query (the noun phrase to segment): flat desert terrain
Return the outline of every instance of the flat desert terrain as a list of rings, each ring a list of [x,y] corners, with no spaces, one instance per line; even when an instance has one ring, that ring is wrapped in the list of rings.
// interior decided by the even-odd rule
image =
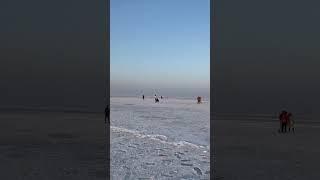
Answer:
[[[216,179],[225,180],[315,180],[320,179],[319,163],[320,161],[320,145],[319,141],[320,131],[320,123],[314,120],[306,120],[295,118],[295,133],[278,133],[279,123],[278,119],[256,115],[255,116],[239,117],[215,117],[214,123],[215,145],[215,155],[216,159],[215,166],[215,171]]]
[[[104,114],[84,113],[42,112],[27,112],[13,111],[7,112],[1,111],[0,116],[0,167],[1,171],[0,175],[0,179],[5,180],[9,179],[16,180],[72,180],[105,179],[106,175],[106,142],[104,118]]]

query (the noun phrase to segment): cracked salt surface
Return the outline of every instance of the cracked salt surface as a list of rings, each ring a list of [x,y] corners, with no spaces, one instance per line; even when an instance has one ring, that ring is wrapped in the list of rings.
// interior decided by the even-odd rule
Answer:
[[[202,104],[196,104],[195,100],[164,99],[155,105],[153,99],[147,99],[143,100],[138,98],[118,98],[112,97],[111,103],[111,179],[210,179],[209,168],[210,170],[210,152],[209,145],[210,130],[209,103],[205,102]]]

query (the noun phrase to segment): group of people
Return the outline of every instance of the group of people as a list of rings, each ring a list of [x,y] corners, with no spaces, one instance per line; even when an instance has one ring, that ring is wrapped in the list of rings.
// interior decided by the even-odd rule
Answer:
[[[155,93],[154,97],[155,99],[155,103],[159,103],[160,102],[158,97]],[[160,96],[161,99],[163,99],[163,96]]]
[[[288,130],[288,131],[292,130],[293,133],[294,131],[294,122],[292,118],[292,113],[286,111],[282,111],[279,116],[280,126],[279,132],[283,133],[287,132],[287,128]]]
[[[155,103],[159,103],[160,102],[158,97],[155,93],[154,97]],[[198,104],[202,103],[202,97],[198,96],[197,98],[197,102]],[[145,95],[143,93],[142,97],[143,101],[145,99]],[[160,99],[163,99],[163,96],[160,96]]]
[[[158,96],[156,94],[154,95],[155,103],[159,103],[160,102]],[[145,98],[145,96],[143,94],[142,97],[143,101]],[[161,99],[163,99],[163,96],[160,96]]]

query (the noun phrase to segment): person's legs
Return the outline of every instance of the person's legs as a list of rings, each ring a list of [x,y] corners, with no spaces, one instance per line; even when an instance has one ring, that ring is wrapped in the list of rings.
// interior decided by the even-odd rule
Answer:
[[[281,133],[282,125],[281,121],[280,120],[279,127],[279,131],[278,129],[279,133]]]
[[[284,123],[284,132],[287,132],[287,123]]]

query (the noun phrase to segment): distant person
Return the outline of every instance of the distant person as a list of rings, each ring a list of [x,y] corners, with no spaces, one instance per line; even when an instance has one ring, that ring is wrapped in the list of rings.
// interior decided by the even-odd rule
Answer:
[[[109,124],[110,122],[110,110],[108,104],[105,109],[105,123],[107,123],[107,119]]]
[[[157,95],[156,94],[154,95],[155,103],[157,103]]]
[[[288,129],[289,133],[291,129],[293,133],[294,131],[294,122],[292,117],[292,113],[289,113],[288,116]]]
[[[202,103],[201,98],[199,95],[197,98],[197,102],[198,104]]]
[[[159,97],[162,99],[163,99],[163,96]]]
[[[280,131],[283,132],[281,133],[286,132],[287,128],[288,116],[286,111],[282,111],[280,115],[279,114],[280,128],[279,132]]]
[[[145,96],[143,94],[142,97],[143,101],[145,98]]]
[[[279,115],[278,117],[279,121],[279,127],[278,131],[280,134],[281,131],[282,121],[281,121],[284,111],[282,111]]]

